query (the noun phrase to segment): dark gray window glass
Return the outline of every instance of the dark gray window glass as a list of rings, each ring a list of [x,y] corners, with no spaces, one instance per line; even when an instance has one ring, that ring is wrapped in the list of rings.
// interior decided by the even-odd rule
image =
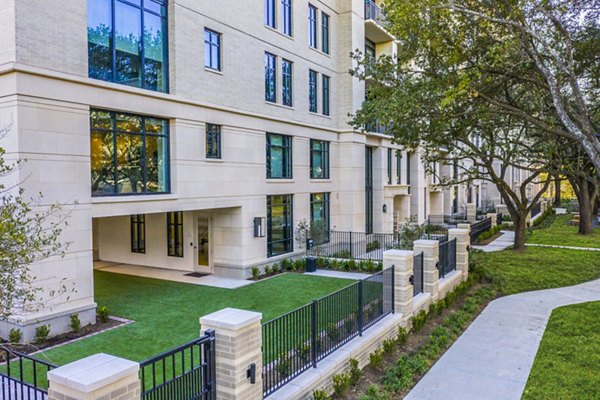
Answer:
[[[292,0],[281,0],[281,5],[282,27],[283,33],[289,36],[292,36]]]
[[[366,57],[369,61],[373,61],[377,58],[376,57],[375,43],[367,39],[365,41],[365,53]]]
[[[317,39],[317,8],[309,4],[309,43],[310,47],[314,48],[318,48]]]
[[[138,214],[136,215],[131,215],[130,219],[131,229],[131,252],[136,253],[145,253],[145,214]]]
[[[322,244],[329,241],[330,219],[330,193],[315,193],[310,195],[311,235],[315,245]]]
[[[329,142],[326,141],[314,140],[311,139],[310,144],[311,149],[310,160],[310,174],[312,179],[327,179],[330,177],[329,172]]]
[[[369,234],[373,233],[373,148],[366,146],[365,149],[365,232]]]
[[[401,167],[402,155],[401,153],[398,149],[396,152],[396,168],[397,180],[397,184],[401,184],[401,175],[402,165]]]
[[[318,75],[316,71],[309,70],[309,111],[314,113],[318,112],[317,91],[317,79]]]
[[[276,92],[277,88],[276,79],[276,56],[269,53],[265,53],[265,100],[271,102],[276,102]]]
[[[330,77],[323,75],[322,78],[322,111],[323,115],[325,115],[329,116],[330,114]]]
[[[168,91],[167,44],[167,13],[166,0],[140,0],[131,2],[123,0],[88,0],[88,53],[89,77],[162,92]]]
[[[177,212],[167,212],[167,223],[168,245],[168,256],[177,257],[184,257],[183,244],[183,212],[179,211]]]
[[[267,133],[266,140],[266,148],[267,178],[272,179],[292,179],[292,137],[288,136],[270,133]]]
[[[387,177],[388,185],[391,185],[392,183],[392,162],[393,150],[390,148],[388,148],[387,151]]]
[[[206,124],[206,158],[221,159],[221,126],[212,124]]]
[[[277,196],[267,196],[267,253],[269,257],[291,252],[293,251],[293,199],[292,195],[281,195]]]
[[[410,185],[411,181],[411,153],[409,152],[407,152],[406,159],[406,175],[407,179],[406,180],[408,185]]]
[[[282,62],[282,101],[283,105],[290,106],[294,105],[293,104],[293,62],[283,59]]]
[[[265,25],[269,26],[273,28],[276,28],[276,19],[275,0],[265,0],[264,21]]]
[[[132,194],[169,193],[169,142],[168,121],[163,119],[101,110],[91,110],[90,114],[91,136],[91,183],[93,196]]]
[[[329,33],[330,31],[329,24],[330,18],[328,14],[322,13],[321,16],[322,33],[321,37],[322,41],[322,51],[327,54],[331,53],[330,52],[330,37]]]
[[[205,29],[204,35],[205,49],[205,67],[216,70],[221,70],[221,34],[216,32],[209,29]]]

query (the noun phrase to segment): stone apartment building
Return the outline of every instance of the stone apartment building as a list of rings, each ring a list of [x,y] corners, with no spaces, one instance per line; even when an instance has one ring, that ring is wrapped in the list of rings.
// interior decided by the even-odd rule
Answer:
[[[358,49],[371,56],[394,53],[397,44],[381,23],[382,13],[375,2],[360,0],[223,0],[219,2],[188,0],[0,0],[0,125],[11,129],[0,143],[9,158],[27,160],[11,178],[30,196],[43,192],[40,207],[59,201],[70,218],[61,240],[71,242],[66,257],[49,259],[31,267],[37,283],[47,293],[64,285],[74,290],[44,298],[42,307],[26,313],[21,320],[0,323],[0,337],[15,325],[24,329],[25,337],[31,337],[35,326],[50,323],[54,334],[67,329],[68,315],[78,312],[83,325],[94,319],[93,267],[97,260],[245,278],[251,268],[303,253],[302,244],[294,242],[294,226],[303,219],[336,231],[387,232],[413,214],[423,223],[430,214],[450,214],[450,193],[434,187],[436,177],[426,176],[418,151],[408,152],[394,145],[379,125],[358,131],[348,124],[349,116],[365,99],[365,84],[350,76],[351,52]]]

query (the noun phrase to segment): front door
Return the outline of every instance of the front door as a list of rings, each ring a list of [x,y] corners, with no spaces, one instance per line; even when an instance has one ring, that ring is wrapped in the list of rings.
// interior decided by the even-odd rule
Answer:
[[[209,226],[209,222],[208,218],[204,217],[197,217],[197,246],[196,244],[197,251],[196,259],[197,265],[197,269],[202,270],[210,269],[210,243]]]

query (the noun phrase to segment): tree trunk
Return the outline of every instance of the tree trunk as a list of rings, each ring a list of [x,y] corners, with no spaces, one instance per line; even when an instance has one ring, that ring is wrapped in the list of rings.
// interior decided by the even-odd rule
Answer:
[[[589,186],[588,181],[584,178],[580,178],[579,181],[580,192],[578,196],[579,210],[580,215],[579,232],[581,234],[592,234],[592,200],[590,197]]]
[[[554,207],[556,208],[561,206],[561,180],[559,176],[557,174],[554,179],[555,186],[554,197]]]
[[[514,248],[515,252],[524,252],[526,249],[525,243],[527,227],[526,225],[527,215],[520,215],[515,219],[513,216],[513,221],[515,233]]]

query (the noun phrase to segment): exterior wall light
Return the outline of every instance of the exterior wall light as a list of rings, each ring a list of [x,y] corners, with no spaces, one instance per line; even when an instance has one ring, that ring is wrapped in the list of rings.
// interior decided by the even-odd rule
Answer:
[[[254,237],[261,238],[266,236],[265,229],[265,225],[266,225],[265,221],[265,217],[255,217],[254,220]]]
[[[387,213],[387,205],[385,204],[383,204],[383,213]]]

